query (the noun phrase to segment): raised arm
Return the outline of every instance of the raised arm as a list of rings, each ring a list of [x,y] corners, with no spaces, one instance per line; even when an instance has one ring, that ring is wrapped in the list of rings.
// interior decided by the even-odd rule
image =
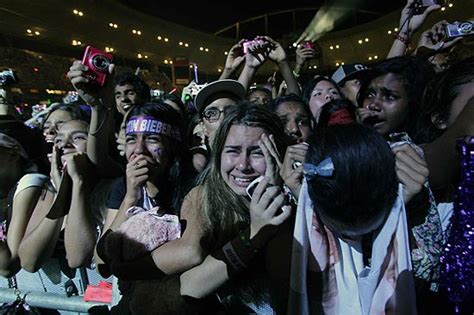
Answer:
[[[295,66],[293,72],[293,73],[297,79],[298,78],[300,74],[300,73],[304,66],[307,60],[313,59],[315,55],[315,51],[314,48],[308,48],[304,47],[301,43],[297,46],[296,53],[296,59]]]
[[[248,51],[245,55],[245,64],[243,69],[239,77],[238,81],[244,86],[247,91],[254,75],[257,71],[260,66],[265,62],[268,57],[268,44],[263,41],[255,41],[249,46]]]
[[[459,37],[452,40],[446,41],[446,33],[445,28],[448,23],[445,19],[434,24],[432,28],[425,31],[421,34],[417,47],[414,52],[415,55],[421,58],[427,59],[439,52],[448,50],[462,40],[462,37]]]
[[[287,93],[289,94],[294,93],[292,94],[300,95],[301,93],[296,80],[290,67],[288,62],[286,53],[281,44],[275,41],[266,35],[265,37],[262,37],[271,44],[271,49],[269,53],[268,58],[278,65],[281,74],[283,78],[287,85]]]
[[[233,46],[232,47],[228,52],[226,60],[224,69],[220,77],[219,76],[219,80],[223,79],[227,79],[230,78],[239,67],[245,59],[245,56],[243,52],[243,43],[247,40],[243,39]]]
[[[113,113],[114,109],[114,96],[113,85],[114,77],[112,64],[109,69],[110,73],[107,78],[104,87],[98,89],[98,93],[94,91],[85,75],[88,68],[76,59],[67,74],[73,86],[82,98],[91,108],[91,120],[89,128],[87,148],[87,154],[90,160],[95,166],[100,176],[109,177],[114,177],[119,176],[121,169],[119,165],[110,157],[108,150],[109,140],[109,136],[113,135],[114,121]]]
[[[421,14],[417,14],[416,9],[417,4],[417,0],[408,0],[406,6],[402,9],[401,14],[399,25],[399,31],[396,37],[386,58],[388,59],[404,55],[408,47],[409,42],[415,32],[419,29],[426,19],[431,12],[441,7],[438,5],[432,5],[424,9],[424,10]]]

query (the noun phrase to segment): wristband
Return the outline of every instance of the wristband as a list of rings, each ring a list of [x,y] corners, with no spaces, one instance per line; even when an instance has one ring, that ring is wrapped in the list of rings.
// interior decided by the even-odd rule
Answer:
[[[294,70],[292,72],[295,78],[299,78],[300,74],[298,73]]]
[[[405,36],[400,35],[400,33],[395,33],[394,35],[395,39],[399,40],[401,42],[406,46],[408,46],[410,42],[410,40],[408,36],[405,37]]]
[[[260,229],[260,231],[250,240],[250,227],[242,231],[233,239],[227,243],[221,248],[213,252],[211,256],[224,262],[227,266],[227,271],[229,278],[234,278],[241,271],[247,268],[249,264],[253,259],[274,235],[277,231],[279,227],[272,225],[267,225]]]

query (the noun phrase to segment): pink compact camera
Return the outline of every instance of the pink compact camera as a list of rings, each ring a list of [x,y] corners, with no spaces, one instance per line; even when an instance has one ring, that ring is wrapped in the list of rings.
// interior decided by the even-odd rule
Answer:
[[[82,64],[86,65],[89,69],[86,74],[86,76],[89,80],[89,82],[94,82],[99,86],[103,86],[108,72],[109,65],[111,64],[113,56],[110,54],[102,51],[91,46],[87,46],[82,60]]]
[[[244,54],[247,54],[249,50],[249,47],[255,42],[252,40],[248,41],[245,41],[243,44],[243,50]]]

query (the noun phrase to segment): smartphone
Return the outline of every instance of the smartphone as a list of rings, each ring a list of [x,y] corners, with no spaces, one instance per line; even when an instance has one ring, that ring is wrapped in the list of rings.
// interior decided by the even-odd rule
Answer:
[[[250,201],[252,198],[253,193],[258,184],[264,179],[264,176],[260,176],[250,183],[246,190],[247,195]],[[283,208],[279,208],[275,214],[277,216],[281,214],[284,211]],[[287,195],[285,195],[285,200],[284,205],[288,205],[290,204],[289,199]]]
[[[112,54],[102,51],[91,46],[87,46],[85,50],[84,55],[82,60],[82,64],[86,65],[89,69],[86,74],[86,76],[90,81],[99,86],[103,86],[105,82],[107,75],[109,66],[112,62],[113,58]]]
[[[261,176],[252,181],[246,189],[247,196],[251,199],[254,191],[257,186],[264,178],[264,176]]]

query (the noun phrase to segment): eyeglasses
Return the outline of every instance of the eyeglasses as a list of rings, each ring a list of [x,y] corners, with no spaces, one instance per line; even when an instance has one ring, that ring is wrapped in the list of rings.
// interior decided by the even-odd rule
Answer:
[[[214,108],[210,108],[205,110],[204,109],[203,116],[207,121],[211,122],[215,122],[219,120],[221,116],[222,113],[224,113],[228,112],[231,107],[232,109],[232,106],[227,106],[223,109]]]

